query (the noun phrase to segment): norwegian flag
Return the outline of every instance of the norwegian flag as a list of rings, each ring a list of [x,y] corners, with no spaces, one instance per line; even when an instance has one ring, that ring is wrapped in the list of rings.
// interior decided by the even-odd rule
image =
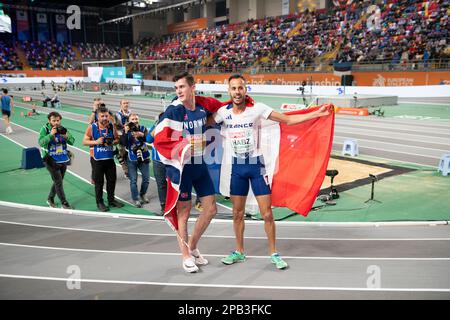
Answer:
[[[176,206],[180,192],[179,190],[184,164],[190,160],[191,155],[190,150],[191,146],[187,139],[183,138],[183,123],[187,118],[186,109],[178,98],[167,108],[159,123],[155,129],[155,136],[154,145],[158,152],[161,160],[166,166],[166,174],[167,186],[166,203],[164,213],[164,217],[173,230],[178,230],[177,212]],[[216,112],[223,104],[215,99],[197,96],[195,98],[196,104],[201,106],[212,113]]]

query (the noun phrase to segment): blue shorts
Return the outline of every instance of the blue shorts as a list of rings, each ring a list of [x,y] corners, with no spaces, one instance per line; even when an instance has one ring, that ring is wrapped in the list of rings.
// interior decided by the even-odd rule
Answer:
[[[215,189],[206,164],[202,163],[203,164],[186,164],[183,169],[181,181],[180,186],[180,194],[178,200],[181,201],[188,201],[192,199],[191,192],[192,194],[192,187],[194,187],[198,198],[215,194]]]
[[[9,119],[11,115],[11,111],[10,110],[6,110],[2,109],[2,115],[6,115]]]
[[[268,178],[265,168],[263,157],[253,158],[241,159],[233,158],[232,167],[230,187],[230,195],[241,196],[247,196],[249,191],[249,184],[251,183],[252,190],[255,196],[267,195],[271,194]]]

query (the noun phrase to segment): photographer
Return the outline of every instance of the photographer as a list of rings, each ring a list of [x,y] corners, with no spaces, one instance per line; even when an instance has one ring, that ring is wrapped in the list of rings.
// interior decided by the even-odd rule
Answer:
[[[124,125],[129,122],[129,118],[131,114],[129,107],[129,101],[125,99],[121,99],[120,104],[120,110],[115,114],[116,128],[120,139],[122,137],[124,129]],[[119,145],[118,148],[117,158],[122,168],[124,173],[127,178],[129,177],[128,172],[128,167],[126,159],[127,155],[126,149],[123,145]]]
[[[72,209],[68,202],[67,202],[63,187],[63,181],[67,166],[70,161],[69,152],[67,149],[67,144],[72,145],[74,144],[74,138],[61,124],[61,115],[56,112],[50,112],[48,115],[48,123],[40,130],[39,145],[46,151],[43,151],[43,158],[46,168],[50,172],[53,182],[48,198],[47,203],[51,208],[56,208],[56,205],[54,201],[55,195],[58,195],[63,209]]]
[[[146,196],[146,193],[149,185],[150,175],[149,171],[150,153],[146,144],[147,129],[143,126],[139,125],[139,117],[135,114],[131,114],[129,117],[130,121],[124,127],[124,133],[121,138],[121,144],[127,149],[128,153],[127,159],[131,193],[133,201],[136,207],[142,207],[142,205],[150,202]],[[138,191],[137,184],[137,172],[138,168],[142,175],[142,179],[140,192]]]
[[[117,133],[112,123],[110,123],[110,116],[109,111],[104,105],[100,105],[97,110],[97,114],[98,120],[87,127],[83,140],[83,144],[90,147],[91,162],[93,167],[93,171],[96,197],[97,206],[100,211],[104,212],[109,211],[110,206],[120,208],[124,205],[115,200],[114,196],[116,180],[116,168],[114,160],[114,144],[118,144],[118,138]],[[103,184],[106,176],[106,186],[109,207],[105,205],[103,199]]]
[[[167,186],[166,175],[166,169],[164,163],[162,163],[159,155],[155,147],[152,145],[152,150],[151,150],[153,165],[153,171],[157,186],[159,199],[161,208],[161,215],[163,215],[165,207],[166,199]],[[160,113],[155,120],[156,120],[153,126],[149,129],[149,133],[147,134],[146,141],[151,144],[153,144],[154,140],[154,136],[155,128],[161,119],[161,118],[164,113]]]

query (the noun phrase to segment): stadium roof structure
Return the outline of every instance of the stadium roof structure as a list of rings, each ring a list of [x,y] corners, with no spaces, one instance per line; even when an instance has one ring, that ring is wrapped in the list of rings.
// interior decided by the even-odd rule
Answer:
[[[53,5],[68,5],[66,6],[73,5],[94,7],[105,8],[109,8],[121,5],[129,4],[135,8],[150,9],[154,9],[162,6],[166,6],[176,4],[186,0],[118,0],[0,0],[0,3],[18,5],[38,6]]]

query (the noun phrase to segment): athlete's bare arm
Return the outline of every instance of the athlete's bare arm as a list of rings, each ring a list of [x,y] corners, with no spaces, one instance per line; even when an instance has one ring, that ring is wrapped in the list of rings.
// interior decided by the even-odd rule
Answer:
[[[207,120],[206,125],[208,126],[212,126],[216,125],[216,121],[214,119],[214,115],[209,115],[207,118]]]
[[[316,111],[309,113],[305,114],[291,115],[287,115],[274,111],[270,114],[269,119],[273,121],[284,123],[288,125],[292,125],[304,122],[315,118],[329,115],[331,111],[328,106],[323,106]]]

